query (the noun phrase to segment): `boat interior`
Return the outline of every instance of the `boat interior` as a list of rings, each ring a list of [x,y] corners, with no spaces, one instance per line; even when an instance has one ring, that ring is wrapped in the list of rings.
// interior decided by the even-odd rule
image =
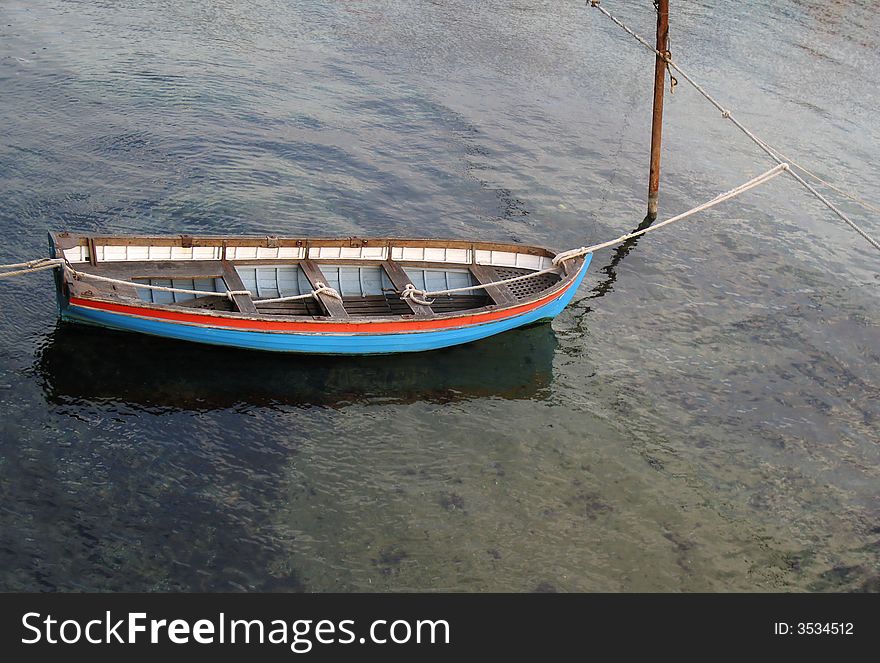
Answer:
[[[354,238],[315,240],[269,237],[101,236],[69,233],[49,233],[56,257],[64,257],[76,272],[132,282],[132,286],[67,276],[64,281],[72,296],[134,302],[152,307],[207,310],[250,316],[365,317],[433,316],[509,306],[534,299],[572,275],[578,265],[568,263],[555,272],[507,284],[490,284],[552,267],[553,253],[541,248],[517,245],[441,240],[383,239]],[[432,297],[429,306],[398,295],[410,283],[418,290],[437,291],[485,284],[484,288]],[[229,297],[162,291],[136,287],[140,284],[208,292],[249,291]],[[339,292],[341,300],[323,292],[314,297],[285,301],[264,301],[314,292],[322,283]]]

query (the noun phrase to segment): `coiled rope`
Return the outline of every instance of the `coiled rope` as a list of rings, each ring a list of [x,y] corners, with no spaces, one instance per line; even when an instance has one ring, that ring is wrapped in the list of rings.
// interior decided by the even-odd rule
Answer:
[[[645,39],[639,35],[601,6],[600,0],[588,0],[590,6],[597,9],[635,39],[647,49],[665,61],[668,66],[676,71],[695,89],[716,108],[720,111],[723,118],[729,120],[749,138],[754,142],[775,161],[780,164],[784,163],[782,155],[769,146],[769,144],[759,138],[732,115],[731,111],[723,106],[665,53],[660,52]],[[792,169],[788,169],[789,174],[805,188],[876,249],[880,252],[880,243],[852,220]]]

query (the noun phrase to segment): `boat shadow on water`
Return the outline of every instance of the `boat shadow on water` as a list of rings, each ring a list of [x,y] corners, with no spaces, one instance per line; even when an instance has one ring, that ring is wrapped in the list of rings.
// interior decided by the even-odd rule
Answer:
[[[48,402],[63,405],[123,404],[150,410],[184,410],[199,411],[252,406],[318,406],[340,408],[351,405],[374,403],[451,402],[480,398],[543,399],[550,385],[557,340],[549,323],[520,329],[466,345],[428,352],[399,355],[352,357],[277,354],[200,345],[60,322],[46,339],[37,356],[35,367]]]

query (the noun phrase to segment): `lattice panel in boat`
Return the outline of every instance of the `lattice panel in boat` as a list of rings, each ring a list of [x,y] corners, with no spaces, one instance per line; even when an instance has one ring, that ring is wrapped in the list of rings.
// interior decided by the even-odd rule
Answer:
[[[518,299],[523,300],[528,299],[551,287],[559,282],[560,278],[557,274],[546,274],[515,282],[506,284],[509,289]],[[516,268],[495,267],[494,268],[500,279],[506,279],[524,275],[530,272],[531,270]]]

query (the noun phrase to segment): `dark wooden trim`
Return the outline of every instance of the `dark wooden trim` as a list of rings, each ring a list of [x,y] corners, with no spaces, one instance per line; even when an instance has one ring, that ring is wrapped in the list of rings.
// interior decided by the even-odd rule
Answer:
[[[223,275],[223,262],[218,260],[208,261],[174,260],[166,261],[119,261],[101,262],[87,270],[98,275],[124,279],[141,278],[215,278]]]
[[[246,290],[242,281],[232,264],[227,261],[221,261],[222,267],[222,276],[229,290]],[[257,314],[259,313],[251,297],[247,295],[233,295],[232,300],[237,309],[242,313]]]
[[[321,293],[316,296],[331,317],[350,317],[341,300],[326,294]],[[327,279],[321,271],[317,264],[310,260],[304,259],[299,262],[299,264],[310,283],[313,289],[317,289],[319,281],[328,286]]]
[[[87,242],[87,247],[89,255],[89,264],[93,266],[97,266],[97,255],[96,246],[95,242],[93,238],[89,238]]]
[[[87,243],[82,241],[79,236],[71,236],[71,234],[67,232],[60,232],[50,231],[49,233],[56,248],[56,250],[62,250],[72,249],[81,246],[87,246]],[[61,254],[54,256],[57,257],[62,257]]]
[[[577,257],[577,258],[563,262],[562,264],[565,277],[568,277],[575,273],[580,269],[585,258],[583,257]]]
[[[411,279],[400,265],[394,261],[389,260],[381,263],[393,286],[398,292],[403,290],[406,285],[411,283]],[[429,306],[412,302],[409,298],[405,300],[415,315],[423,317],[434,317],[434,312]]]
[[[209,304],[213,302],[223,302],[227,297],[218,294],[217,296],[197,296],[193,298],[180,301],[174,303],[174,306],[194,308],[201,308],[203,304]],[[222,308],[218,308],[216,309],[209,306],[206,309],[213,310],[225,310]]]
[[[520,302],[507,285],[503,284],[499,285],[485,285],[484,289],[496,304],[500,306],[506,306]],[[474,264],[470,266],[470,270],[476,280],[481,284],[486,284],[501,280],[501,278],[493,267],[486,265]]]
[[[126,298],[134,300],[140,303],[144,301],[138,296],[135,283],[130,286],[118,284],[112,284],[83,278],[81,279],[68,279],[68,286],[71,292],[72,296],[99,297],[103,297],[117,301],[121,298]]]

